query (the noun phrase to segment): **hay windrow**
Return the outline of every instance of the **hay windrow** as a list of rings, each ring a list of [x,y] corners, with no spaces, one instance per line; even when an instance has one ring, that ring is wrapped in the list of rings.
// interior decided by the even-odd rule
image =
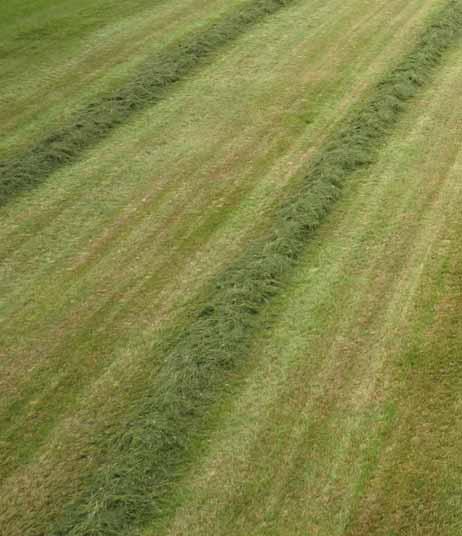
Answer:
[[[311,164],[303,180],[276,212],[272,228],[264,239],[256,242],[233,264],[213,280],[184,321],[164,342],[161,368],[143,394],[135,399],[127,410],[126,422],[115,436],[101,440],[101,451],[106,453],[107,463],[87,482],[83,494],[65,507],[61,518],[47,534],[80,536],[133,535],[143,523],[162,516],[169,508],[169,499],[178,476],[188,459],[190,449],[201,437],[210,407],[224,395],[226,380],[247,358],[252,336],[260,327],[259,312],[278,293],[318,227],[341,194],[342,185],[357,171],[371,164],[411,100],[432,78],[446,51],[462,35],[462,3],[454,0],[448,2],[428,24],[415,48],[376,87],[372,94],[337,131]]]
[[[0,162],[0,206],[4,205],[17,194],[35,188],[45,181],[53,172],[78,160],[84,151],[91,148],[106,137],[115,128],[126,122],[135,114],[161,101],[168,93],[172,86],[182,80],[196,69],[206,64],[223,47],[234,40],[253,26],[296,0],[250,0],[212,22],[200,30],[190,33],[180,40],[168,46],[153,58],[146,62],[137,75],[120,88],[102,96],[79,111],[68,124],[63,126],[20,154]]]

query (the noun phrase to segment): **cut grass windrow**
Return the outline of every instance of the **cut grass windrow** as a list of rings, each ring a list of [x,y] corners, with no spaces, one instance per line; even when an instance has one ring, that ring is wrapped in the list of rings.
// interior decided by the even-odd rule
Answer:
[[[274,224],[265,239],[255,242],[238,260],[216,277],[204,292],[199,303],[192,304],[184,323],[169,334],[160,348],[163,358],[160,370],[155,370],[144,393],[135,395],[117,435],[100,440],[100,448],[107,460],[97,473],[84,482],[84,492],[64,508],[61,517],[47,533],[54,536],[71,535],[75,536],[132,535],[147,521],[167,515],[171,506],[169,502],[175,483],[191,458],[191,453],[204,432],[209,412],[226,390],[227,380],[247,358],[252,336],[261,326],[258,313],[279,291],[316,230],[340,194],[343,183],[354,173],[372,162],[410,100],[431,78],[446,51],[462,34],[462,1],[449,1],[429,22],[416,46],[377,86],[371,95],[338,130],[311,164],[304,178],[275,212]]]
[[[13,197],[19,193],[35,188],[56,170],[77,160],[83,151],[93,146],[106,136],[116,127],[124,123],[134,114],[157,103],[165,96],[172,85],[180,81],[197,68],[207,63],[213,54],[267,16],[294,2],[296,0],[252,0],[241,5],[197,32],[193,32],[169,46],[152,59],[146,62],[137,75],[122,87],[103,96],[86,106],[78,112],[70,123],[57,130],[22,153],[0,163],[0,206],[4,205]]]

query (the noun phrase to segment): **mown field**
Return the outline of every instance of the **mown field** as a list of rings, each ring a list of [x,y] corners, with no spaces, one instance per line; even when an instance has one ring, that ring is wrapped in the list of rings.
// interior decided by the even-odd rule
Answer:
[[[0,9],[1,136],[0,147],[0,534],[7,536],[200,535],[402,536],[462,534],[461,384],[462,380],[462,180],[462,2],[455,0],[233,0],[27,1],[9,0]]]

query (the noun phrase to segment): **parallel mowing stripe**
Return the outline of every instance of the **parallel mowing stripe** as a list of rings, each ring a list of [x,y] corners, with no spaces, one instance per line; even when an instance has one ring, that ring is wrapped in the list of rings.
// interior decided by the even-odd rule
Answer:
[[[428,24],[415,48],[376,87],[373,94],[335,134],[309,168],[304,180],[277,211],[272,229],[265,240],[257,241],[230,267],[215,278],[182,326],[178,326],[163,345],[163,364],[142,396],[135,399],[127,410],[127,420],[110,440],[102,438],[98,447],[107,455],[107,464],[88,480],[81,496],[68,504],[62,512],[61,517],[46,533],[55,536],[99,536],[136,534],[143,523],[157,519],[172,507],[169,501],[179,474],[187,461],[191,446],[200,441],[210,408],[224,393],[227,376],[247,359],[252,336],[261,325],[258,313],[280,290],[316,229],[340,194],[342,183],[354,173],[372,162],[410,100],[430,80],[444,53],[462,35],[462,2],[454,0],[447,3]]]
[[[60,168],[77,160],[85,150],[90,148],[103,139],[116,127],[124,123],[134,114],[161,101],[166,95],[172,85],[182,80],[195,69],[207,63],[213,54],[267,16],[274,13],[297,0],[253,0],[236,7],[233,11],[222,16],[200,31],[194,32],[167,47],[142,67],[137,75],[122,87],[85,106],[68,124],[37,143],[24,152],[0,163],[0,206],[5,204],[18,193],[37,187],[51,174]]]

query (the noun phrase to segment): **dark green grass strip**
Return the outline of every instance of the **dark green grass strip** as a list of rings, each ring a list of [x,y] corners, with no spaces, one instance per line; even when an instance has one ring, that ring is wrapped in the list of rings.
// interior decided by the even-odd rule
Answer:
[[[99,450],[105,453],[106,461],[86,483],[83,494],[65,507],[59,522],[46,534],[81,536],[134,535],[143,523],[158,519],[169,512],[175,482],[190,459],[192,450],[201,441],[211,408],[225,393],[227,380],[249,356],[251,338],[261,326],[258,313],[280,290],[313,234],[340,194],[342,185],[352,174],[372,162],[409,102],[431,78],[445,51],[462,35],[462,2],[450,1],[428,24],[415,48],[383,80],[368,99],[339,129],[311,165],[304,179],[276,212],[273,226],[264,240],[255,242],[235,263],[215,278],[186,320],[164,344],[161,368],[152,373],[152,381],[142,395],[135,396],[118,433],[109,439],[100,439]]]
[[[171,86],[183,79],[195,69],[207,63],[217,51],[263,19],[296,0],[252,0],[225,14],[202,29],[192,33],[167,47],[142,67],[137,75],[122,87],[101,97],[78,112],[71,122],[59,129],[24,152],[0,163],[0,207],[17,194],[37,187],[51,174],[60,168],[77,160],[85,150],[90,148],[103,139],[116,127],[124,123],[134,114],[157,103],[164,98]]]

